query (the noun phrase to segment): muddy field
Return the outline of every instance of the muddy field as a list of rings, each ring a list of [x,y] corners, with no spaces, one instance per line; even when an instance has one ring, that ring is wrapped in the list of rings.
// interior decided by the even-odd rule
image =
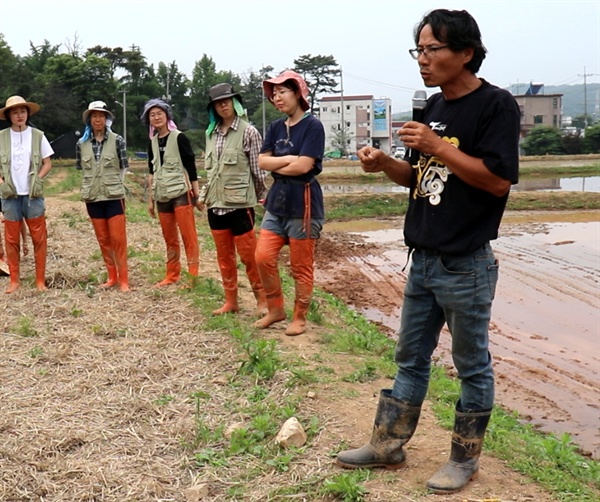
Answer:
[[[600,283],[600,228],[598,212],[508,214],[503,222],[500,238],[494,246],[501,268],[490,334],[490,341],[497,381],[497,401],[508,409],[514,409],[541,429],[560,435],[567,432],[588,453],[600,459],[600,391],[599,382],[600,354],[598,348],[600,329],[599,299]],[[402,219],[330,224],[330,238],[337,236],[340,241],[331,255],[337,258],[329,264],[324,262],[321,271],[326,289],[350,302],[371,319],[384,325],[395,333],[399,325],[403,289],[407,275],[402,270],[406,262],[407,250],[402,244]],[[449,332],[444,332],[438,351],[443,362],[451,367]],[[348,247],[348,255],[340,261],[344,247]],[[341,231],[352,228],[350,234]]]

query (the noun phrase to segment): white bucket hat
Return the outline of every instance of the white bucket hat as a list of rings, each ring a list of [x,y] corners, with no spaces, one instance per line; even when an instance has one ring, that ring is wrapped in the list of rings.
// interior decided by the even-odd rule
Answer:
[[[111,121],[114,117],[112,113],[108,108],[105,102],[101,101],[92,101],[89,105],[87,110],[83,112],[82,118],[84,123],[88,123],[88,119],[91,112],[96,111],[104,112]]]

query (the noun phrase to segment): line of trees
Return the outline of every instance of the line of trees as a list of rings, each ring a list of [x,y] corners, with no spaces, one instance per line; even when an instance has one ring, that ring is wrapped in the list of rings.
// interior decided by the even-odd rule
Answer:
[[[114,130],[122,133],[123,113],[126,113],[128,148],[144,151],[148,142],[147,130],[139,120],[145,101],[161,96],[172,104],[178,128],[187,130],[193,145],[200,151],[205,147],[204,132],[208,124],[208,89],[217,83],[229,82],[242,94],[249,119],[261,132],[263,127],[263,104],[262,81],[277,74],[272,66],[265,66],[257,71],[250,70],[242,76],[228,70],[218,70],[215,61],[205,53],[195,64],[190,78],[180,71],[175,60],[169,63],[159,62],[156,67],[149,63],[138,46],[133,45],[128,49],[97,46],[82,50],[77,40],[72,43],[53,45],[46,40],[39,47],[30,43],[30,52],[24,56],[15,55],[3,36],[0,32],[0,100],[3,104],[10,95],[18,95],[42,105],[42,111],[34,117],[35,126],[43,130],[51,141],[66,133],[82,129],[81,115],[91,101],[104,100],[115,116]],[[295,59],[291,68],[303,75],[311,91],[310,100],[313,107],[318,94],[336,92],[339,69],[335,57],[306,54]],[[264,111],[266,125],[279,116],[277,110],[267,102]]]
[[[585,129],[583,135],[579,130],[573,134],[564,134],[557,128],[546,126],[537,126],[532,129],[523,141],[522,146],[525,155],[570,155],[596,153],[600,153],[600,124],[596,124]]]

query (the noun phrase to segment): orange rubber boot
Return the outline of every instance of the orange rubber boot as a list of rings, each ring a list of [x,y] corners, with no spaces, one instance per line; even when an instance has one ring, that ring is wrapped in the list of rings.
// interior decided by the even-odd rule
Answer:
[[[167,252],[166,275],[163,280],[156,284],[156,286],[164,286],[176,283],[180,279],[181,271],[179,239],[176,222],[175,213],[164,213],[158,212],[162,232],[166,245]]]
[[[193,210],[193,205],[175,206],[175,216],[182,238],[186,255],[189,273],[193,277],[199,276],[199,245]]]
[[[316,239],[290,239],[290,254],[291,270],[295,283],[295,298],[293,318],[291,323],[287,328],[285,334],[289,336],[296,336],[306,332],[306,316],[309,309],[312,296],[314,280],[314,252]]]
[[[118,282],[118,277],[114,253],[111,242],[108,220],[104,218],[92,218],[91,220],[96,237],[108,274],[107,281],[99,286],[101,288],[109,288],[115,286]]]
[[[247,275],[249,280],[257,302],[257,315],[264,316],[268,313],[268,307],[266,299],[266,295],[262,284],[255,257],[257,242],[256,235],[253,228],[252,230],[242,235],[235,237],[235,244],[239,255],[242,262],[245,266]]]
[[[45,277],[47,254],[47,234],[46,219],[44,215],[39,217],[25,220],[26,221],[33,244],[34,252],[36,287],[40,292],[48,289],[45,283]]]
[[[230,312],[236,312],[239,310],[238,301],[238,286],[237,263],[235,252],[234,237],[230,230],[212,230],[211,232],[216,245],[218,263],[222,279],[225,296],[225,302],[223,306],[213,311],[213,315],[218,315]]]
[[[5,232],[5,246],[6,260],[8,264],[10,273],[10,286],[6,289],[6,293],[9,294],[17,290],[20,286],[20,250],[21,228],[22,222],[5,220],[4,222]]]
[[[257,244],[255,258],[263,287],[265,292],[268,310],[267,315],[255,322],[254,327],[261,329],[265,329],[274,323],[285,319],[284,301],[281,289],[281,282],[277,264],[280,251],[283,246],[287,242],[285,238],[265,229],[261,229],[260,235]]]
[[[127,244],[126,227],[126,219],[124,214],[120,214],[108,219],[108,227],[112,249],[114,254],[114,259],[118,276],[119,291],[126,292],[130,291],[128,280]]]

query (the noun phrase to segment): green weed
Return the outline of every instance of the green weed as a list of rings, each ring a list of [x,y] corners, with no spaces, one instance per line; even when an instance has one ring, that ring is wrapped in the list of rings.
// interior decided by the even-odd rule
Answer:
[[[16,333],[17,334],[23,337],[35,337],[39,336],[39,332],[34,325],[34,318],[29,316],[23,315],[18,319],[18,325],[14,328]]]
[[[369,472],[364,470],[358,470],[350,473],[345,473],[334,476],[330,479],[324,480],[322,491],[324,495],[332,495],[344,502],[364,502],[365,496],[368,492],[365,487],[360,484],[369,479]]]

